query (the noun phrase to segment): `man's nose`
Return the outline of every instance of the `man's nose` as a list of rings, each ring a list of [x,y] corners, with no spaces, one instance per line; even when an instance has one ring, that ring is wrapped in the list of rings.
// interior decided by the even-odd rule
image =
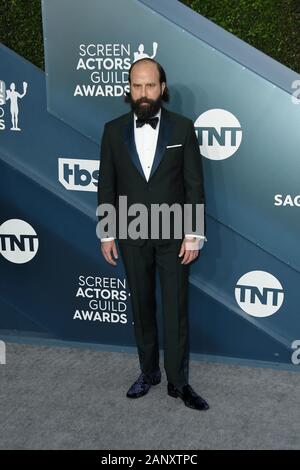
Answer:
[[[143,86],[141,91],[142,93],[142,98],[148,98],[148,94],[146,86]]]

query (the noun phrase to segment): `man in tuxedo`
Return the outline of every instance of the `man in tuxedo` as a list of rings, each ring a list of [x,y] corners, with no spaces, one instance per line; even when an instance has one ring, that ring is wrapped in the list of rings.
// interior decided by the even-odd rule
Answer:
[[[189,333],[187,300],[189,264],[199,256],[199,251],[206,239],[204,232],[204,192],[201,156],[192,120],[163,108],[163,101],[169,101],[169,95],[165,71],[159,63],[150,58],[143,58],[133,63],[129,71],[130,90],[125,99],[131,105],[131,111],[105,124],[101,145],[100,166],[98,186],[98,214],[99,223],[105,219],[104,212],[99,211],[99,207],[110,207],[116,210],[118,217],[110,216],[109,230],[97,232],[101,242],[101,251],[106,261],[115,266],[118,255],[115,239],[116,237],[123,261],[131,297],[135,334],[141,371],[140,375],[127,391],[127,398],[137,398],[145,395],[153,385],[160,383],[159,350],[156,317],[155,281],[157,267],[160,280],[162,296],[164,335],[164,365],[168,381],[167,392],[171,397],[180,397],[186,406],[203,411],[209,408],[207,402],[196,393],[188,382]],[[142,225],[148,226],[147,237],[128,234],[134,216],[128,211],[125,227],[128,231],[124,237],[124,226],[120,223],[121,197],[126,197],[127,207],[136,207],[132,204],[141,204],[150,210],[151,206],[164,204],[170,206],[189,206],[189,215],[192,219],[192,226],[198,219],[197,230],[185,230],[184,219],[179,224],[172,219],[167,238],[161,229],[155,236],[151,236],[154,223],[149,215]],[[178,238],[177,229],[183,229]]]

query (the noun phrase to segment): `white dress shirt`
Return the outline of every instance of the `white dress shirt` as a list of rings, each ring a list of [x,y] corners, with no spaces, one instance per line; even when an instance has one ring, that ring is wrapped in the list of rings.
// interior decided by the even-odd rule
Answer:
[[[158,123],[155,129],[150,125],[146,124],[141,127],[137,128],[135,124],[134,128],[134,135],[137,152],[139,156],[140,162],[146,179],[148,182],[150,174],[155,154],[158,137],[161,118],[161,108],[158,113],[153,117],[158,117],[159,119]],[[137,116],[134,114],[135,121],[137,120]]]
[[[134,135],[136,147],[137,151],[144,174],[148,182],[151,171],[156,149],[158,137],[161,118],[161,108],[154,117],[158,116],[159,120],[155,129],[149,124],[145,124],[141,127],[137,128],[135,122],[137,120],[137,116],[134,112]],[[205,239],[204,236],[186,234],[185,236],[189,238],[197,237],[197,242],[194,247],[191,247],[191,249],[200,249],[200,240]],[[101,241],[110,241],[114,239],[114,237],[109,237],[105,238],[102,238]]]

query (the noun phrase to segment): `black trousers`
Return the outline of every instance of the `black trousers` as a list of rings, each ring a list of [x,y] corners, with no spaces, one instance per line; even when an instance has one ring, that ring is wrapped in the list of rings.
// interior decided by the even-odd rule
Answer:
[[[123,243],[119,243],[120,252],[124,265],[128,286],[130,291],[135,335],[141,370],[145,373],[150,373],[159,368],[159,353],[158,334],[156,316],[156,299],[155,294],[156,268],[158,269],[162,298],[164,350],[164,365],[168,381],[172,383],[181,390],[183,386],[188,383],[189,349],[189,331],[187,302],[189,265],[181,265],[182,257],[178,257],[182,240],[161,244],[156,240],[147,239],[144,245],[138,246]]]

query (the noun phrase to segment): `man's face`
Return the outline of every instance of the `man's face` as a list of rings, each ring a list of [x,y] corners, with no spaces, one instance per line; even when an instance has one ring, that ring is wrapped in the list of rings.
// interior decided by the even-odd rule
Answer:
[[[131,83],[130,87],[131,97],[131,109],[141,118],[149,118],[154,116],[159,110],[161,106],[161,97],[165,88],[165,83],[160,84],[159,73],[156,64],[146,61],[136,64],[133,68],[131,74]]]

